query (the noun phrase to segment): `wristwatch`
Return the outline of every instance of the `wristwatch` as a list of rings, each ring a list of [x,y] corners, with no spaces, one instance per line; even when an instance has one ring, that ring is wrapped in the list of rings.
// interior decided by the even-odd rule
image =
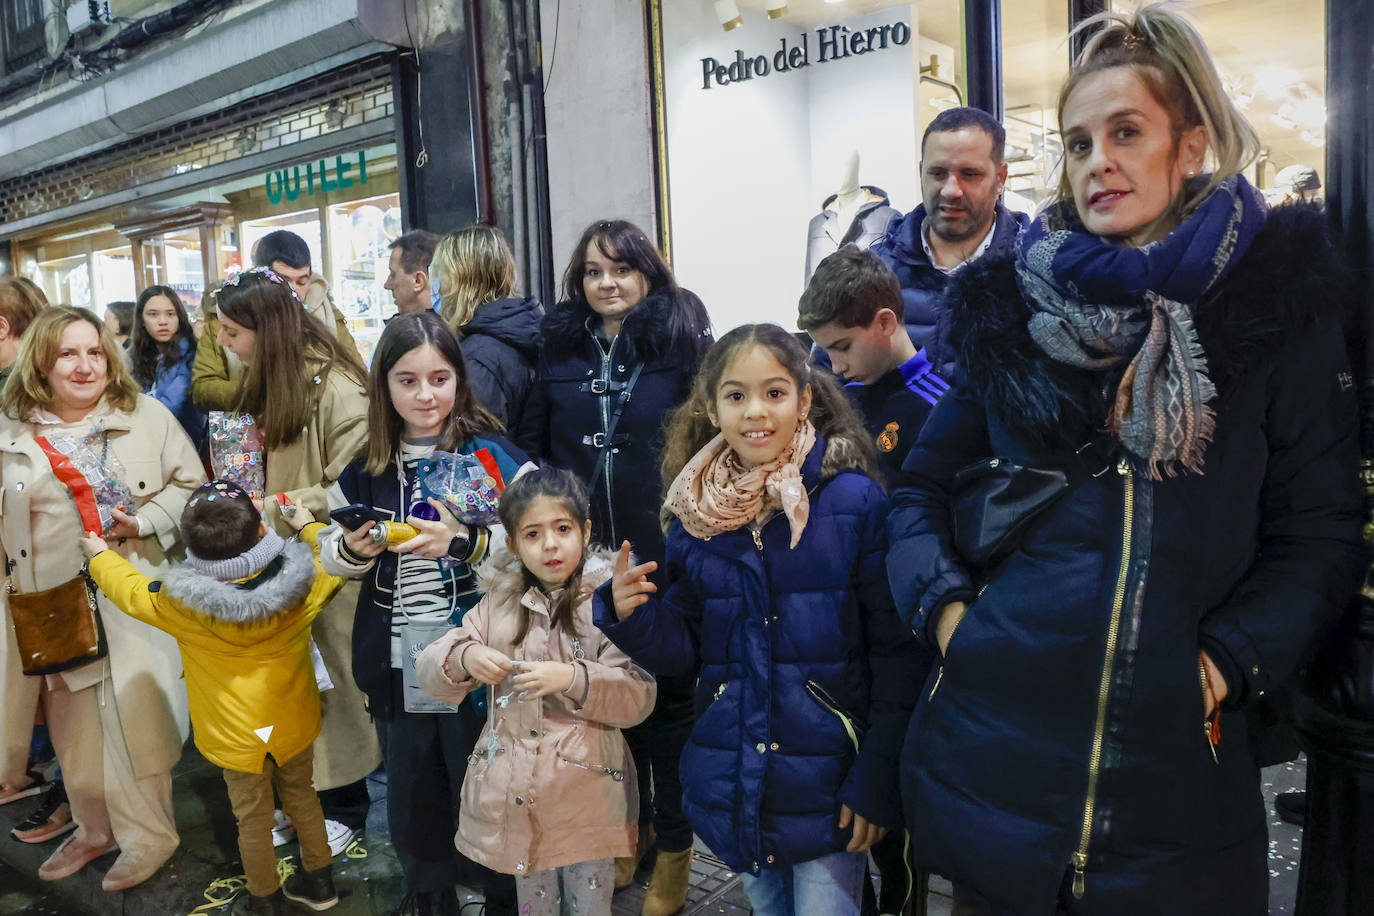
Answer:
[[[471,554],[471,535],[469,527],[463,524],[461,531],[451,539],[447,552],[449,557],[458,560],[466,560]]]

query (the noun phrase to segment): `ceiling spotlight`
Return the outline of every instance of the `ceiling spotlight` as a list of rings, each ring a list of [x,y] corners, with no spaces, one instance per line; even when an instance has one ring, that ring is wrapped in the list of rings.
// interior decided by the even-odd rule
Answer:
[[[714,8],[723,29],[728,32],[742,25],[742,19],[738,8],[734,0],[714,0]]]
[[[777,19],[785,15],[788,9],[788,5],[787,0],[767,0],[766,5],[767,16],[771,19]]]

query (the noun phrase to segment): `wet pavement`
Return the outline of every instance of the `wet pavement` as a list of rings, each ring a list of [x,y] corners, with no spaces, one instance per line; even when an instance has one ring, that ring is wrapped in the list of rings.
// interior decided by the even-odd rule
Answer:
[[[109,854],[75,876],[50,885],[36,880],[36,869],[60,841],[28,846],[8,838],[12,824],[28,815],[39,801],[33,798],[0,808],[0,915],[63,916],[217,916],[228,912],[230,898],[241,886],[233,821],[220,771],[190,748],[173,775],[176,816],[183,840],[182,848],[155,877],[136,889],[111,895],[100,890],[100,879],[116,857]],[[344,916],[383,916],[392,912],[403,895],[400,865],[387,837],[385,814],[386,778],[378,773],[367,780],[373,800],[366,833],[333,863],[341,903],[330,912]],[[1301,845],[1301,829],[1282,822],[1273,813],[1273,798],[1278,793],[1303,787],[1306,764],[1299,762],[1265,769],[1263,781],[1270,826],[1270,916],[1293,913]],[[750,911],[736,875],[699,847],[684,916],[711,914],[742,916]],[[615,895],[613,916],[637,916],[644,892],[641,882]],[[948,883],[934,877],[928,902],[929,916],[947,916],[952,911]],[[464,900],[475,903],[481,898],[467,893]],[[288,845],[281,854],[295,853],[295,845]]]

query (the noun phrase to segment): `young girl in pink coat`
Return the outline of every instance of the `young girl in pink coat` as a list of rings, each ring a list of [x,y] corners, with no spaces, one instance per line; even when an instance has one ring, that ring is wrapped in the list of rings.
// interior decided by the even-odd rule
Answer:
[[[416,662],[419,681],[434,698],[456,704],[481,685],[492,685],[488,722],[478,741],[462,787],[457,848],[466,856],[497,871],[514,875],[522,916],[610,912],[615,857],[633,855],[637,841],[637,782],[622,730],[642,722],[654,708],[656,683],[593,626],[591,593],[612,575],[611,556],[588,548],[591,529],[587,492],[581,482],[567,470],[539,469],[514,480],[501,499],[500,514],[514,560],[493,575],[480,602],[464,616],[462,625],[427,647]]]

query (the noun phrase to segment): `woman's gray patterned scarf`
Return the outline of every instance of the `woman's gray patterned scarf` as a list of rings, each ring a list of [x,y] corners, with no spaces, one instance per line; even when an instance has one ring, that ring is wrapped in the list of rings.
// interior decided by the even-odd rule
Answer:
[[[1144,460],[1153,478],[1183,470],[1202,474],[1206,446],[1213,432],[1215,388],[1207,373],[1206,359],[1192,321],[1196,304],[1242,256],[1266,220],[1267,208],[1261,195],[1240,174],[1224,179],[1199,207],[1163,239],[1140,248],[1121,247],[1116,240],[1093,235],[1084,229],[1071,200],[1060,201],[1040,213],[1017,242],[1017,280],[1033,311],[1028,326],[1033,340],[1052,360],[1090,371],[1126,366],[1108,413],[1108,429],[1131,453]]]

